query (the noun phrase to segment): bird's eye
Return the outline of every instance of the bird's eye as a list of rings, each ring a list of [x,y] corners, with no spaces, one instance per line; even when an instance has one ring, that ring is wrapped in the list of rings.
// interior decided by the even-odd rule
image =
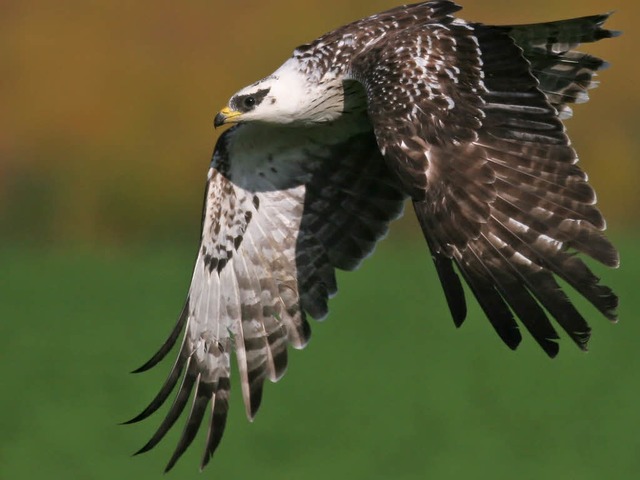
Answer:
[[[256,99],[252,96],[247,96],[243,101],[243,106],[248,109],[249,109],[253,108],[256,104]]]

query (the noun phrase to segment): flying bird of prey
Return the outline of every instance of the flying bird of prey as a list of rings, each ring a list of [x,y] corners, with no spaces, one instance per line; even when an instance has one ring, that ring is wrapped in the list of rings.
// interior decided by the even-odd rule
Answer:
[[[259,409],[265,380],[278,381],[287,369],[288,347],[303,348],[311,336],[307,316],[322,320],[328,313],[328,299],[337,292],[335,269],[352,270],[370,253],[409,199],[418,218],[455,324],[462,325],[467,311],[461,276],[500,337],[513,350],[521,341],[520,323],[551,358],[558,353],[557,323],[579,347],[586,350],[591,328],[556,281],[562,278],[610,320],[616,320],[617,296],[590,271],[579,253],[612,267],[619,266],[618,252],[604,236],[605,222],[561,120],[571,116],[571,104],[585,102],[596,72],[606,64],[600,59],[575,50],[581,44],[617,35],[603,26],[608,14],[532,25],[494,26],[467,22],[452,15],[461,8],[448,0],[403,6],[348,24],[294,50],[293,55],[272,74],[237,92],[215,118],[215,126],[234,123],[218,140],[208,174],[200,246],[186,304],[168,340],[139,371],[146,371],[164,358],[183,332],[179,354],[166,382],[147,408],[130,422],[142,420],[157,410],[180,381],[177,395],[161,425],[139,454],[153,448],[173,425],[194,393],[184,430],[166,470],[171,468],[192,442],[208,409],[208,428],[202,466],[206,465],[222,438],[229,404],[231,354],[235,350],[246,413],[251,420]]]

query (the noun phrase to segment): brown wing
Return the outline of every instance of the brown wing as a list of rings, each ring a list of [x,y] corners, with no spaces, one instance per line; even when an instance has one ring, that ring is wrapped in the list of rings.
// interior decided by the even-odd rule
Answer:
[[[564,279],[609,318],[614,320],[617,297],[597,279],[573,251],[581,252],[611,267],[619,265],[617,251],[601,233],[606,223],[595,205],[595,195],[577,161],[558,115],[542,91],[520,49],[504,30],[452,21],[401,31],[382,45],[375,46],[354,60],[353,76],[364,84],[368,93],[370,114],[378,142],[391,169],[395,171],[413,200],[413,205],[430,248],[456,325],[460,325],[467,314],[462,286],[453,267],[454,262],[501,338],[513,349],[522,339],[515,320],[517,316],[550,357],[558,352],[557,335],[546,313],[550,314],[582,349],[589,338],[589,326],[556,282],[554,274]]]

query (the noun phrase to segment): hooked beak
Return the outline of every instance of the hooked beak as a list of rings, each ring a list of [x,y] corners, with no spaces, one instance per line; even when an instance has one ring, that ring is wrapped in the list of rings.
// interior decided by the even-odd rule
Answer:
[[[242,112],[232,110],[228,107],[225,107],[215,116],[214,121],[214,129],[228,123],[235,123],[239,120],[236,119],[241,116]]]

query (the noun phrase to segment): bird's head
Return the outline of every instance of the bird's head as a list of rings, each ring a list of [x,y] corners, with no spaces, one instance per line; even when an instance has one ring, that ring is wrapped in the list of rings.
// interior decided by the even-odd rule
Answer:
[[[273,114],[274,106],[278,103],[278,99],[272,91],[272,82],[266,79],[241,90],[232,96],[228,103],[215,117],[213,126],[218,127],[224,124],[259,120],[268,121]]]
[[[251,85],[240,90],[231,97],[227,105],[216,116],[214,122],[215,127],[230,123],[250,122],[257,121],[276,124],[305,123],[315,123],[334,119],[342,112],[341,93],[336,93],[335,109],[331,102],[318,101],[326,95],[326,86],[321,83],[311,81],[303,72],[299,63],[293,58],[286,62],[271,75]]]

